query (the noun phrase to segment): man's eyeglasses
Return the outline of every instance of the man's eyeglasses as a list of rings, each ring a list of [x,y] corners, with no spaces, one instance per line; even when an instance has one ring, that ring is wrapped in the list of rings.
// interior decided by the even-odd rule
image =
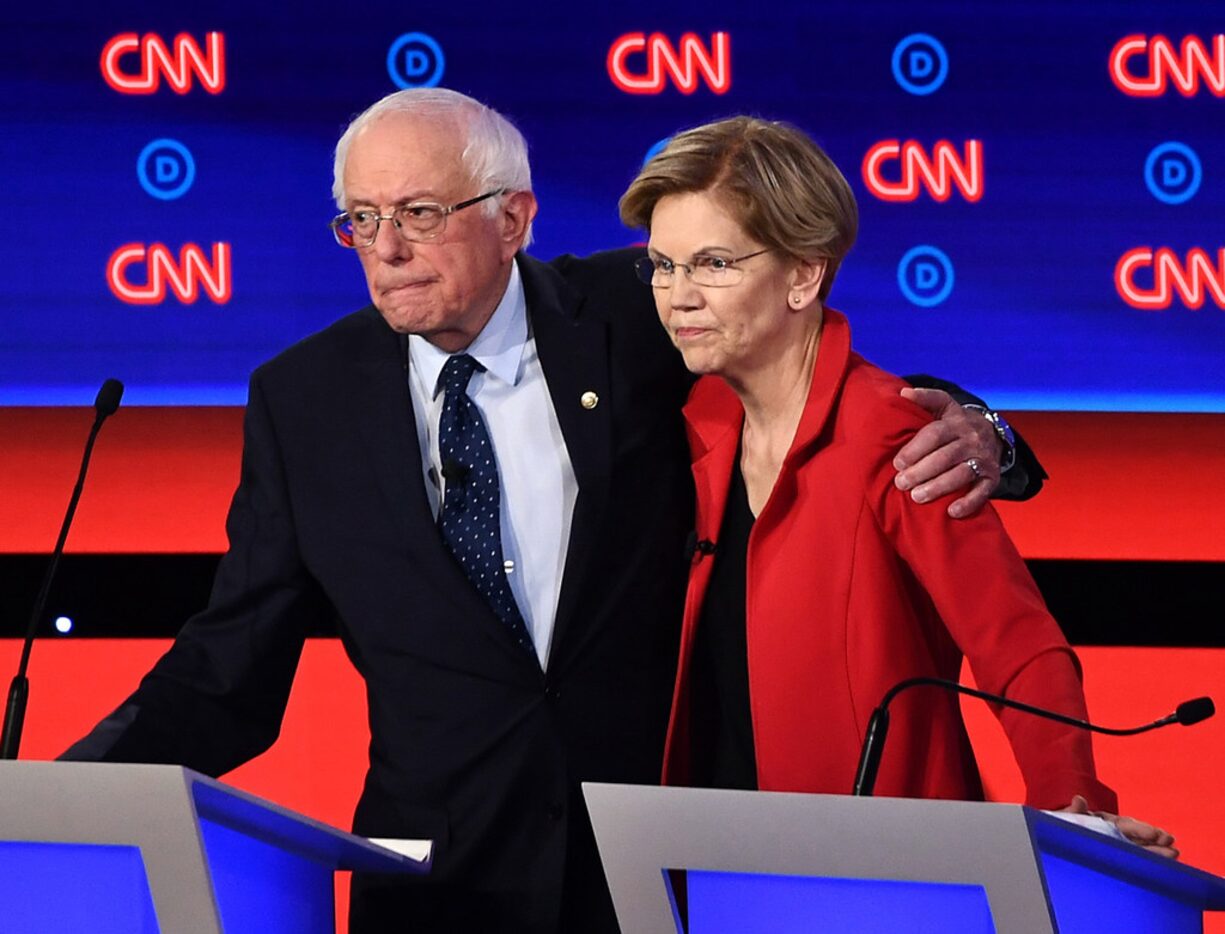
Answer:
[[[657,289],[666,289],[672,286],[678,269],[683,270],[693,284],[711,287],[726,287],[738,284],[744,277],[744,269],[735,264],[771,251],[767,248],[741,256],[730,258],[716,255],[702,254],[695,255],[689,263],[682,263],[660,256],[650,256],[639,259],[633,264],[639,279]]]
[[[402,237],[411,242],[429,241],[441,235],[445,229],[448,216],[490,198],[506,193],[507,189],[497,189],[447,207],[436,202],[412,202],[399,205],[390,214],[382,215],[373,210],[360,210],[339,214],[329,224],[336,241],[340,246],[353,249],[370,247],[377,238],[380,223],[385,220],[391,221]]]

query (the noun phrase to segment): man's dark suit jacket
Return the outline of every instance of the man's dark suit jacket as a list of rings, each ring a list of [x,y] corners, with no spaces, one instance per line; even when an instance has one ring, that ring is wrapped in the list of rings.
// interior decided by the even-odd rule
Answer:
[[[694,498],[680,411],[691,381],[657,321],[649,289],[637,281],[631,264],[642,252],[626,250],[544,263],[520,256],[530,324],[579,487],[547,674],[516,644],[442,544],[425,492],[403,342],[371,306],[345,318],[258,368],[251,379],[241,479],[226,523],[231,547],[221,562],[209,607],[186,624],[174,645],[121,708],[65,754],[65,758],[178,763],[212,775],[224,773],[266,749],[275,740],[305,635],[333,621],[367,688],[371,734],[370,766],[353,829],[366,836],[432,838],[437,842],[434,871],[420,881],[354,878],[353,931],[601,932],[617,930],[577,783],[586,780],[655,784],[659,779],[688,565],[684,554]],[[1018,449],[1032,488],[1044,475],[1026,447]],[[579,399],[590,390],[599,396],[595,408],[583,408]]]
[[[530,324],[579,487],[547,674],[516,644],[443,545],[425,495],[403,342],[369,306],[293,347],[257,370],[251,380],[241,478],[227,521],[230,549],[221,562],[209,607],[191,620],[132,697],[65,756],[71,758],[180,763],[216,776],[265,750],[276,737],[305,634],[333,618],[351,659],[366,681],[371,732],[370,767],[354,820],[354,831],[369,836],[431,838],[437,842],[434,872],[419,884],[355,879],[353,905],[354,930],[615,931],[578,784],[582,780],[657,783],[675,664],[693,497],[680,410],[690,382],[654,315],[649,292],[632,273],[632,250],[581,259],[563,257],[548,265],[520,256]],[[590,410],[579,403],[588,390],[600,399]]]

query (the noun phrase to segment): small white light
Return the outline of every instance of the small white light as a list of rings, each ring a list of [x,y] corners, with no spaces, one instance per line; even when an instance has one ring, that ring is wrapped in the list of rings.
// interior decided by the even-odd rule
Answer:
[[[71,618],[64,616],[59,616],[54,621],[54,626],[59,633],[64,634],[70,633],[74,625]]]

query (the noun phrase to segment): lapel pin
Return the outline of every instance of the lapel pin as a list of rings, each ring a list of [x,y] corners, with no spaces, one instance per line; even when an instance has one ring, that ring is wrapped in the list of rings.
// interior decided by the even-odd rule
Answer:
[[[599,402],[599,396],[593,391],[585,391],[580,398],[580,404],[584,409],[589,410],[596,408]]]

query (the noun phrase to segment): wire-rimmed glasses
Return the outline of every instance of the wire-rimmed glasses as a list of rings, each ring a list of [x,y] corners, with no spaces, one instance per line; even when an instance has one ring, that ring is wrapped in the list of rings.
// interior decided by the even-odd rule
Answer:
[[[491,198],[505,193],[508,189],[496,189],[447,207],[435,202],[415,201],[397,205],[390,214],[380,214],[374,210],[365,209],[341,213],[328,224],[339,246],[352,249],[367,248],[375,242],[381,221],[391,221],[402,237],[411,242],[422,242],[435,239],[445,230],[447,218],[452,214]]]

